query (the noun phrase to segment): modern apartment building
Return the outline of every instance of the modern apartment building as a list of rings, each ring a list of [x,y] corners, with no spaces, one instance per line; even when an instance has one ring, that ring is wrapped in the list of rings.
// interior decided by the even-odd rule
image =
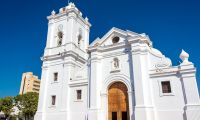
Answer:
[[[39,77],[32,74],[34,73],[30,72],[26,72],[28,73],[23,73],[22,77],[20,90],[19,94],[24,94],[28,92],[34,92],[39,93],[40,87],[40,80],[37,78]]]

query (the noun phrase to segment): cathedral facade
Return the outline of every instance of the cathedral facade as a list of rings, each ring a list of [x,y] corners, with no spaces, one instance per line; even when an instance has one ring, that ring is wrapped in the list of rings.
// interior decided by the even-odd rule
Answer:
[[[196,80],[196,69],[191,61],[189,61],[189,54],[183,50],[180,55],[182,62],[177,66],[172,66],[171,60],[163,55],[159,50],[155,49],[149,37],[145,34],[140,34],[127,30],[122,30],[117,28],[113,28],[105,34],[102,38],[98,38],[89,45],[89,34],[91,25],[88,18],[83,18],[81,13],[72,2],[69,5],[60,9],[58,14],[54,10],[48,18],[48,33],[46,45],[42,59],[43,63],[42,68],[42,73],[38,109],[34,120],[199,120],[200,116],[200,106],[199,95]]]

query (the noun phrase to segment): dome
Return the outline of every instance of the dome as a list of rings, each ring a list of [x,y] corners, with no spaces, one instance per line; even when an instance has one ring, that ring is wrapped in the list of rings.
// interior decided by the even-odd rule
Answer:
[[[151,49],[155,54],[162,55],[162,53],[158,50],[154,48],[151,48]]]

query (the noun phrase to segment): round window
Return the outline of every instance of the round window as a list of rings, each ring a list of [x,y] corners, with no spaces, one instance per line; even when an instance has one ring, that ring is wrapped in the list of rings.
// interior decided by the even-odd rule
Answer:
[[[114,37],[112,40],[113,43],[118,43],[120,39],[119,37]]]

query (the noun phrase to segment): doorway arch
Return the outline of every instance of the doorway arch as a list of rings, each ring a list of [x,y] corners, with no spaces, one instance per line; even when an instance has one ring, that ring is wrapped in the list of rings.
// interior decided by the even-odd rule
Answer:
[[[129,106],[128,95],[128,91],[127,87],[124,83],[120,82],[116,82],[112,84],[108,89],[108,120],[128,120],[130,119],[129,114]]]

